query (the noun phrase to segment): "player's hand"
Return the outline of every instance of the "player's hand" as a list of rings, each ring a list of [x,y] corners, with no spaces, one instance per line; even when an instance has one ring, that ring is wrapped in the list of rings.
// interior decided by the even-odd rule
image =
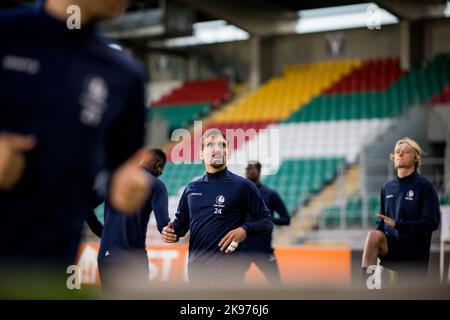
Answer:
[[[113,175],[111,183],[109,198],[113,207],[119,211],[125,213],[136,213],[143,205],[150,195],[152,182],[150,177],[140,165],[143,158],[153,156],[144,149],[140,149],[128,160],[117,169]]]
[[[167,226],[163,228],[162,233],[162,238],[164,242],[168,243],[172,243],[178,241],[178,237],[176,234],[171,221],[169,221]]]
[[[237,247],[239,243],[243,241],[246,237],[246,231],[244,228],[240,227],[230,231],[228,234],[223,237],[219,243],[219,247],[222,252],[225,251],[225,253],[232,253]]]
[[[33,149],[36,144],[36,140],[34,136],[8,133],[0,133],[0,189],[5,190],[11,190],[19,181],[22,176],[26,163],[24,153]]]
[[[396,221],[389,217],[381,214],[376,214],[376,216],[383,220],[384,220],[384,222],[390,226],[390,227],[395,228],[396,222]]]

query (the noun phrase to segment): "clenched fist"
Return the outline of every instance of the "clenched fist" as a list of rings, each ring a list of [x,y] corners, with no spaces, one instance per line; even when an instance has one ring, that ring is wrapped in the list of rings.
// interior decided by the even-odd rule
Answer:
[[[36,140],[33,136],[8,133],[0,133],[0,190],[11,190],[19,181],[22,176],[26,163],[24,153],[34,148],[36,144]]]
[[[169,221],[167,226],[163,228],[162,233],[162,238],[164,242],[169,243],[177,242],[178,241],[178,237],[176,234],[171,221]]]
[[[147,161],[152,155],[144,149],[140,149],[128,160],[117,169],[112,178],[110,188],[109,199],[112,206],[117,210],[124,213],[136,213],[143,205],[150,195],[151,191],[151,179],[149,175],[140,165],[143,161]]]

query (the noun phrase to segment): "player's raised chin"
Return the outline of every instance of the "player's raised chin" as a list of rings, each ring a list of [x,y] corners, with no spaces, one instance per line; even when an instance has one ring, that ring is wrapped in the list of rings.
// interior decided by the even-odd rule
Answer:
[[[200,154],[200,159],[205,162],[206,172],[214,172],[222,170],[226,165],[230,154],[228,144],[226,140],[222,136],[216,135],[211,135],[204,140]]]

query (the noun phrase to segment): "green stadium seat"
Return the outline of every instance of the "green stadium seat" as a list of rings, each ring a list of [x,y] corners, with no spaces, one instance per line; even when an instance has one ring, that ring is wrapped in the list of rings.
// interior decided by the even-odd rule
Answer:
[[[287,160],[283,161],[276,175],[267,176],[263,178],[262,182],[277,191],[286,203],[288,209],[291,213],[298,207],[300,200],[307,200],[308,197],[322,189],[324,185],[332,180],[336,173],[337,167],[346,162],[344,158],[316,158],[311,159]]]

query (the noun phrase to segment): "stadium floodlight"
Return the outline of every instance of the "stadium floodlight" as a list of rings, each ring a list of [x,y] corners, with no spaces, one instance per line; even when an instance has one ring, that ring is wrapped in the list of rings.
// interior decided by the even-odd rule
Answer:
[[[444,12],[444,16],[446,17],[450,17],[450,1],[447,1],[447,5],[445,10]]]
[[[327,31],[366,27],[372,29],[371,25],[378,30],[382,25],[395,24],[399,22],[398,18],[389,12],[373,3],[365,3],[361,4],[350,5],[304,10],[298,12],[299,16],[299,20],[295,29],[295,32],[300,34]]]
[[[163,41],[163,46],[168,47],[180,47],[227,42],[243,40],[247,40],[250,36],[249,33],[233,25],[229,24],[224,20],[214,20],[212,21],[193,23],[193,36],[172,38]]]

